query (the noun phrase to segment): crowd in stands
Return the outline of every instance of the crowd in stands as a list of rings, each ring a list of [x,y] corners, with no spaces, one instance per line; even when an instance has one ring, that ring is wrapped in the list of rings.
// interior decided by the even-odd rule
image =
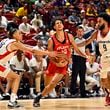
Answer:
[[[97,16],[101,13],[104,12],[110,15],[110,4],[109,0],[0,0],[0,41],[5,38],[7,38],[7,35],[10,29],[14,28],[18,28],[21,32],[23,35],[23,40],[22,42],[31,46],[37,49],[41,49],[46,50],[47,48],[47,43],[48,39],[56,32],[51,28],[51,20],[56,17],[59,16],[64,20],[64,28],[66,32],[72,33],[75,38],[77,34],[76,30],[78,26],[81,26],[84,30],[84,36],[83,36],[85,39],[89,37],[93,31],[97,28],[96,24],[97,20]],[[23,53],[22,51],[18,51],[14,57],[8,62],[9,67],[18,74],[21,75],[21,82],[20,87],[18,93],[18,98],[24,97],[28,94],[30,98],[34,98],[36,93],[37,93],[41,92],[43,88],[46,84],[45,79],[45,74],[44,74],[48,65],[48,57],[46,56],[38,56],[32,55],[29,53]],[[85,89],[86,91],[89,96],[101,96],[104,94],[100,84],[100,71],[101,67],[100,62],[100,53],[98,49],[98,45],[96,41],[95,41],[85,47],[85,51],[88,56],[88,58],[86,62],[86,69],[85,78],[86,76]],[[72,62],[68,67],[67,73],[68,73],[62,80],[62,81],[58,83],[56,87],[48,96],[54,98],[58,97],[62,97],[62,94],[64,94],[63,97],[72,97],[70,88],[71,82],[72,71],[74,71],[74,68],[72,68]],[[10,95],[10,82],[5,79],[0,77],[0,99],[2,99],[6,96]],[[78,77],[77,84],[77,85],[75,93],[78,93],[76,97],[78,98],[80,82],[79,84],[79,79]],[[24,89],[24,94],[23,92]],[[29,92],[26,91],[28,90]]]

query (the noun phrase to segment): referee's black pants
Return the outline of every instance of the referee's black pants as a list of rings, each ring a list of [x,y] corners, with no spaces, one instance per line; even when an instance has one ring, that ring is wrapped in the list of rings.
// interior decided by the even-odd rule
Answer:
[[[74,55],[72,57],[73,62],[72,67],[72,73],[71,80],[70,91],[72,95],[73,93],[73,95],[77,93],[77,79],[79,73],[80,83],[80,94],[82,97],[86,95],[85,90],[85,80],[86,66],[86,58],[80,56]]]

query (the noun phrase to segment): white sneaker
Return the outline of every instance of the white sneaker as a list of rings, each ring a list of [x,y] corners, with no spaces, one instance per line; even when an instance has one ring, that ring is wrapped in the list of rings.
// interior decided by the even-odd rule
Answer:
[[[0,93],[0,100],[2,100],[4,98]]]
[[[28,96],[33,99],[34,98],[36,98],[36,95],[33,93]]]
[[[3,96],[10,96],[10,94],[8,93],[4,93]]]
[[[13,102],[9,101],[8,103],[8,107],[11,108],[15,108],[22,107],[16,102],[18,101]]]
[[[65,92],[64,95],[69,96],[71,95],[70,92]]]
[[[57,96],[55,89],[54,89],[49,93],[49,97],[54,98],[58,97]]]
[[[56,95],[56,93],[55,95],[52,91],[50,94],[49,92],[49,97],[54,98],[58,97]]]

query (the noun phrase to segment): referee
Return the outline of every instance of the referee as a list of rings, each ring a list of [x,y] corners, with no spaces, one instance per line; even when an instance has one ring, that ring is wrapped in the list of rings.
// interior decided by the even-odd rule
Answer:
[[[77,53],[76,53],[75,49],[74,52],[72,56],[72,62],[73,60],[72,69],[72,73],[71,80],[70,91],[72,95],[76,95],[78,91],[77,88],[77,78],[79,74],[80,82],[80,87],[79,85],[80,89],[79,88],[80,92],[80,97],[84,98],[87,97],[85,90],[85,80],[86,66],[86,58],[85,58],[81,56]],[[76,43],[77,44],[82,42],[85,41],[84,37],[83,39],[84,31],[83,27],[79,26],[78,25],[76,32],[77,33],[75,41]],[[83,53],[85,53],[85,46],[81,46],[83,47],[79,47],[80,51]]]

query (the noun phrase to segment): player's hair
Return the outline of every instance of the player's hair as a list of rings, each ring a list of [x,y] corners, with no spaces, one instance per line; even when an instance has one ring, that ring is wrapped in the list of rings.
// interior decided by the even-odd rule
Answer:
[[[109,15],[105,13],[102,13],[97,16],[103,18],[110,26],[110,15]]]
[[[19,29],[13,28],[12,27],[9,31],[8,36],[9,39],[12,39],[13,38],[13,34]]]
[[[58,20],[60,20],[64,25],[64,20],[60,17],[54,17],[56,18],[52,19],[51,24],[52,29],[54,29],[55,22]]]

